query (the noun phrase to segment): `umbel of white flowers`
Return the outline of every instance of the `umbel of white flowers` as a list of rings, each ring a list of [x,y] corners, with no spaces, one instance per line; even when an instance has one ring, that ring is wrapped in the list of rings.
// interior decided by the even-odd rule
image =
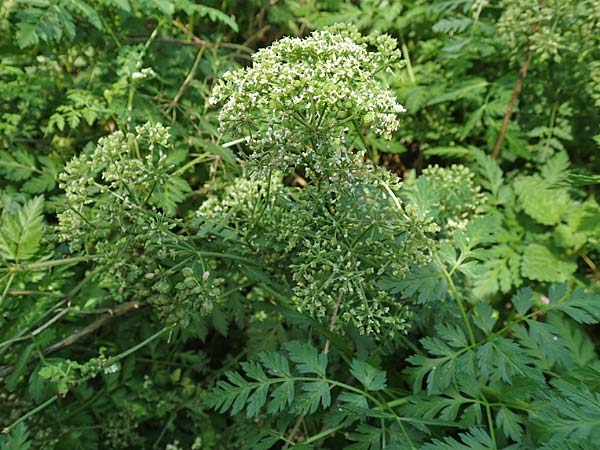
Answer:
[[[214,88],[211,103],[224,103],[219,116],[222,132],[234,138],[244,137],[252,153],[250,159],[256,162],[255,167],[268,167],[286,173],[300,166],[320,174],[337,160],[339,168],[344,162],[345,156],[340,149],[345,149],[361,128],[370,127],[377,134],[389,139],[399,124],[398,115],[405,111],[388,88],[382,85],[376,74],[400,62],[400,53],[393,38],[378,33],[362,36],[353,25],[338,24],[321,31],[316,31],[305,38],[284,38],[255,53],[253,66],[225,73]]]

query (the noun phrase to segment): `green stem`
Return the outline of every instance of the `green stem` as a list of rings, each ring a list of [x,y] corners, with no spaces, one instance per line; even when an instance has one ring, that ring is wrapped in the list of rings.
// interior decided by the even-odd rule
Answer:
[[[199,256],[207,256],[221,258],[234,260],[246,263],[255,266],[259,265],[257,262],[240,256],[232,254],[228,254],[216,252],[202,251],[198,251]]]
[[[310,437],[303,441],[302,442],[303,444],[307,444],[307,445],[320,440],[330,435],[331,435],[344,428],[346,426],[344,424],[325,430],[324,430],[317,434]]]
[[[176,170],[172,175],[174,176],[179,175],[183,173],[190,168],[196,165],[197,164],[208,161],[215,158],[211,155],[207,154],[202,154],[187,163],[183,166]]]
[[[8,433],[11,429],[20,423],[28,419],[49,406],[61,397],[54,396],[49,399],[24,415],[22,416],[10,425],[2,430],[4,433]]]
[[[402,398],[401,398],[390,401],[386,403],[386,405],[388,408],[392,408],[400,406],[405,404],[408,403],[408,398],[406,397]]]
[[[413,69],[408,49],[404,41],[402,41],[401,50],[403,55],[406,62],[407,71],[410,79],[413,84],[417,81],[416,80]]]
[[[7,351],[11,343],[16,342],[20,340],[28,339],[28,337],[22,338],[24,334],[42,320],[49,315],[55,310],[64,304],[64,300],[61,300],[44,313],[37,319],[29,325],[19,331],[11,338],[7,340],[0,343],[0,356]]]
[[[9,267],[0,268],[0,272],[22,272],[30,270],[41,270],[57,266],[75,263],[91,261],[97,258],[97,256],[86,256],[84,257],[76,257],[66,258],[58,260],[52,260],[29,264],[23,263],[9,266]]]
[[[129,132],[132,121],[133,103],[137,83],[131,77],[132,74],[129,74],[129,90],[127,106],[127,111],[126,128]],[[159,30],[162,24],[160,21],[159,23],[153,31],[144,45],[138,56],[138,59],[136,65],[136,70],[140,69],[142,65],[143,59],[147,51],[152,43],[156,38]]]
[[[8,291],[9,290],[16,275],[16,273],[15,272],[11,272],[8,278],[8,280],[0,298],[0,307],[1,307],[7,295]]]
[[[484,395],[482,394],[483,403],[485,407],[488,424],[490,435],[494,444],[494,448],[497,448],[496,438],[495,433],[492,414],[491,411],[490,405]]]
[[[170,325],[163,328],[146,339],[127,350],[119,354],[114,356],[107,359],[106,365],[110,365],[121,360],[142,348],[160,336],[167,331],[173,329],[176,325]],[[86,381],[87,379],[81,380]]]
[[[476,341],[474,333],[464,307],[462,299],[453,281],[451,274],[448,272],[443,264],[436,255],[434,258],[438,264],[442,269],[444,275],[447,280],[450,290],[451,295],[455,301],[461,313],[462,318],[468,333],[470,342],[472,346],[476,345]]]
[[[369,147],[367,142],[363,134],[362,133],[361,129],[355,119],[353,119],[352,122],[354,128],[359,138],[365,149],[367,151]]]
[[[103,26],[114,41],[117,48],[121,48],[121,44],[112,28],[104,18],[102,14],[98,15]]]

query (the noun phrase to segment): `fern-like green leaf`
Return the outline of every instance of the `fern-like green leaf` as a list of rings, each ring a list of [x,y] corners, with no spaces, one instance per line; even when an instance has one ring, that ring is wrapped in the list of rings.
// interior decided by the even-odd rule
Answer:
[[[295,410],[306,415],[313,414],[318,408],[320,403],[324,409],[331,405],[330,386],[326,381],[316,381],[305,383],[302,386],[303,393],[297,397],[294,406],[294,410]]]
[[[31,258],[37,253],[43,233],[43,197],[39,196],[28,201],[17,212],[11,212],[3,211],[0,221],[0,256],[6,260],[18,262],[26,261]]]
[[[377,391],[386,387],[386,373],[373,367],[367,363],[358,359],[354,359],[350,367],[350,372],[364,387],[368,391]]]
[[[523,348],[513,341],[500,336],[496,336],[479,347],[477,351],[477,362],[481,373],[492,380],[501,380],[510,384],[513,377],[516,376],[528,377],[533,381],[543,383],[543,376],[539,370],[535,365],[535,360],[525,352]]]
[[[287,357],[280,353],[263,353],[259,355],[260,362],[245,362],[240,365],[244,375],[230,371],[225,374],[227,381],[221,380],[206,398],[206,405],[223,413],[229,411],[234,416],[245,409],[248,418],[257,417],[265,405],[269,414],[281,413],[292,407],[297,413],[313,414],[321,404],[324,409],[331,405],[330,385],[326,378],[327,359],[325,353],[320,353],[311,344],[292,341],[286,345],[290,360],[294,362],[296,372],[302,374],[302,377],[293,376]]]
[[[482,429],[477,427],[471,427],[467,433],[459,433],[459,437],[462,442],[450,437],[447,437],[442,440],[434,440],[433,442],[422,447],[421,450],[498,450],[494,442],[494,441],[488,433]]]
[[[566,318],[559,314],[550,313],[548,316],[547,322],[552,325],[560,342],[568,349],[569,367],[585,367],[597,361],[598,357],[595,351],[593,342],[589,335],[573,321]]]
[[[7,435],[0,435],[0,450],[28,450],[32,444],[28,440],[29,434],[26,427],[23,423],[19,423],[19,424],[13,427]]]
[[[367,424],[360,424],[353,433],[348,434],[348,439],[355,443],[345,447],[346,450],[380,450],[382,440],[385,434],[385,430],[379,427],[375,427]]]
[[[523,436],[523,431],[522,426],[523,420],[518,414],[505,407],[501,407],[496,415],[496,426],[501,430],[505,437],[512,439],[516,442],[520,442]]]
[[[45,156],[43,156],[38,158],[42,166],[41,172],[40,174],[29,179],[23,186],[24,191],[31,194],[39,194],[50,191],[55,188],[58,174],[62,168],[62,166],[58,160]]]
[[[427,106],[438,105],[436,104],[463,99],[478,99],[484,93],[486,88],[490,84],[484,79],[475,77],[467,80],[468,81],[461,82],[449,87],[444,93],[430,100],[427,104]]]
[[[315,374],[321,377],[326,377],[327,357],[325,353],[319,353],[315,347],[309,344],[296,341],[292,341],[285,344],[286,349],[288,350],[290,359],[295,363],[298,371],[303,374]]]
[[[0,151],[0,174],[9,179],[15,181],[19,181],[27,179],[31,177],[33,173],[37,171],[35,163],[35,157],[23,150],[17,150],[13,152]]]
[[[549,308],[560,311],[566,314],[579,323],[586,324],[595,324],[600,322],[600,295],[586,292],[579,288],[574,291],[571,295],[566,298],[561,298],[561,292],[560,288],[556,288],[554,294],[551,290]],[[561,286],[564,290],[564,285]]]
[[[479,328],[487,335],[491,333],[494,326],[496,322],[495,314],[491,306],[487,303],[478,303],[474,311],[473,318],[474,324]]]
[[[455,389],[450,388],[442,395],[425,395],[421,394],[411,397],[409,406],[407,410],[416,416],[428,419],[438,418],[447,421],[455,421],[458,416],[470,405],[479,405],[471,398],[467,398]]]
[[[533,280],[552,282],[565,282],[574,273],[577,268],[576,262],[569,258],[563,256],[545,246],[538,244],[529,244],[526,248],[522,256],[521,265],[521,271],[523,276]]]
[[[386,278],[379,283],[378,286],[393,293],[401,292],[403,298],[409,298],[415,295],[418,303],[423,303],[439,301],[446,297],[448,289],[447,281],[436,262],[431,262],[427,265],[422,267],[415,267],[407,274],[403,278],[393,277]]]
[[[414,366],[406,371],[413,376],[413,392],[418,393],[422,387],[423,380],[426,379],[427,391],[430,395],[441,392],[445,392],[452,383],[463,376],[470,377],[474,376],[474,351],[465,349],[467,341],[463,331],[459,327],[454,328],[441,325],[435,328],[442,331],[438,333],[445,338],[432,337],[423,338],[420,342],[432,357],[416,354],[407,359]]]
[[[554,393],[547,397],[545,403],[534,419],[537,425],[544,430],[542,441],[551,448],[574,448],[570,446],[578,445],[582,448],[595,448],[595,443],[600,442],[600,393],[592,392],[585,384],[576,384],[560,381]]]
[[[533,305],[534,307],[533,295],[533,291],[527,287],[519,290],[512,298],[512,303],[515,307],[518,313],[523,317]]]
[[[547,161],[542,167],[540,172],[544,180],[551,186],[557,186],[565,182],[570,177],[569,166],[569,158],[567,152],[559,152]]]

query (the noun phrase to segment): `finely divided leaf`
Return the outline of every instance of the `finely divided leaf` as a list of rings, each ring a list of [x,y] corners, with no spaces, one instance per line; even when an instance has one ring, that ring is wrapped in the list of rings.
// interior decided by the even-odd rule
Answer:
[[[367,363],[356,359],[354,359],[351,364],[350,371],[355,378],[362,384],[367,391],[377,391],[386,387],[386,373],[373,367]]]
[[[453,325],[443,323],[435,327],[437,334],[447,342],[450,347],[457,348],[468,347],[469,345],[467,338],[463,329],[458,325]]]
[[[548,160],[541,169],[541,174],[544,180],[551,186],[556,186],[566,181],[570,175],[569,168],[569,158],[567,152],[559,152]]]
[[[560,381],[555,391],[548,397],[540,410],[533,419],[543,431],[540,435],[542,442],[551,448],[593,448],[596,446],[589,444],[600,442],[600,394],[596,392],[591,392],[589,388],[583,384],[577,384]]]
[[[318,408],[320,403],[324,409],[331,405],[330,386],[326,381],[318,381],[316,382],[310,382],[302,385],[302,389],[304,392],[295,400],[294,409],[306,415],[309,414],[313,414]]]
[[[12,181],[19,181],[27,179],[31,177],[33,173],[37,171],[34,156],[20,149],[9,153],[6,151],[0,151],[0,174]]]
[[[505,407],[501,407],[496,416],[496,425],[506,437],[511,439],[516,442],[520,442],[523,436],[522,423],[522,418],[517,414]]]
[[[300,373],[307,374],[314,373],[321,377],[325,378],[327,365],[327,355],[324,353],[319,353],[315,347],[310,344],[295,341],[285,343],[285,346],[288,351],[291,362],[292,360],[296,365],[297,369]]]
[[[552,309],[559,310],[566,314],[579,323],[588,324],[595,324],[600,322],[600,294],[585,293],[582,289],[577,288],[566,300],[559,302],[551,302],[549,306]],[[555,297],[550,297],[554,300]]]
[[[402,291],[402,298],[408,298],[416,295],[417,303],[422,303],[438,301],[444,299],[448,291],[447,281],[439,268],[435,262],[430,262],[428,265],[413,269],[401,279],[397,278],[388,281],[387,285],[392,286],[391,293]]]
[[[261,352],[259,355],[260,360],[264,367],[267,368],[270,375],[277,376],[291,377],[291,374],[289,366],[288,361],[285,356],[280,353],[274,352]]]
[[[38,194],[50,191],[55,188],[58,174],[62,168],[62,164],[56,159],[44,156],[38,158],[42,165],[41,173],[30,179],[23,185],[23,191],[33,194]]]
[[[539,381],[543,383],[543,378],[539,370],[535,368],[535,360],[524,351],[518,344],[511,340],[496,335],[495,337],[478,348],[477,353],[478,366],[482,374],[493,380],[501,380],[510,384],[513,376],[529,377],[535,382]]]
[[[595,350],[593,341],[587,333],[573,321],[559,314],[550,313],[546,321],[553,327],[560,342],[568,349],[569,363],[569,367],[585,367],[598,361],[598,356]]]
[[[453,438],[447,437],[442,440],[435,440],[431,443],[421,447],[421,450],[498,450],[493,440],[486,431],[477,427],[471,427],[467,433],[458,433],[462,443]]]
[[[481,181],[482,186],[496,195],[498,193],[503,183],[503,174],[497,162],[488,155],[480,151],[476,151],[475,155],[477,163],[480,169]]]
[[[15,213],[4,211],[0,220],[0,257],[17,262],[25,261],[31,258],[37,253],[43,233],[43,197],[39,196],[27,202]]]
[[[461,349],[462,346],[454,346],[462,341],[458,336],[447,342],[435,337],[422,338],[420,342],[423,346],[433,357],[429,357],[422,355],[413,355],[407,359],[414,367],[407,369],[407,373],[411,374],[413,379],[413,392],[417,393],[421,390],[423,380],[426,376],[427,387],[427,391],[430,395],[439,392],[445,392],[449,385],[458,378],[472,371],[473,365],[473,351]]]
[[[481,266],[480,273],[473,279],[474,285],[473,292],[476,298],[482,299],[495,294],[499,291],[505,293],[509,292],[514,285],[518,285],[520,281],[520,255],[507,245],[497,245],[486,251],[485,260]]]
[[[348,435],[348,439],[354,442],[354,444],[345,446],[345,450],[381,450],[381,441],[385,432],[385,428],[376,427],[366,424],[361,424],[357,426],[354,432]]]
[[[0,434],[0,450],[28,450],[32,444],[28,440],[29,434],[25,426],[22,422],[11,428],[8,434],[4,435]]]
[[[490,334],[496,322],[496,314],[492,308],[488,303],[480,303],[475,307],[475,311],[473,315],[473,321],[477,327],[483,331],[486,335]]]
[[[533,292],[531,288],[527,287],[525,288],[519,289],[512,299],[512,303],[515,307],[520,316],[525,316],[528,310],[535,304],[533,300]]]

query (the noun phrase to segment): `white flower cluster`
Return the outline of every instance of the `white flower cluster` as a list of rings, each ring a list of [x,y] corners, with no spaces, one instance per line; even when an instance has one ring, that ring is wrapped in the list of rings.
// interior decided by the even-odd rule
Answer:
[[[156,77],[156,73],[154,71],[151,67],[146,67],[148,68],[143,68],[139,71],[133,72],[131,75],[132,80],[139,80],[149,78],[154,78]]]
[[[254,158],[272,166],[274,161],[282,172],[302,164],[311,168],[317,160],[330,157],[330,152],[350,138],[349,131],[366,126],[388,139],[399,126],[398,114],[405,111],[389,89],[385,88],[376,77],[377,73],[400,61],[395,40],[386,35],[374,34],[364,37],[351,25],[337,25],[321,31],[316,31],[306,38],[284,38],[254,55],[254,66],[225,74],[214,87],[211,103],[225,102],[219,116],[222,131],[234,137],[246,137],[246,142],[254,152]]]

